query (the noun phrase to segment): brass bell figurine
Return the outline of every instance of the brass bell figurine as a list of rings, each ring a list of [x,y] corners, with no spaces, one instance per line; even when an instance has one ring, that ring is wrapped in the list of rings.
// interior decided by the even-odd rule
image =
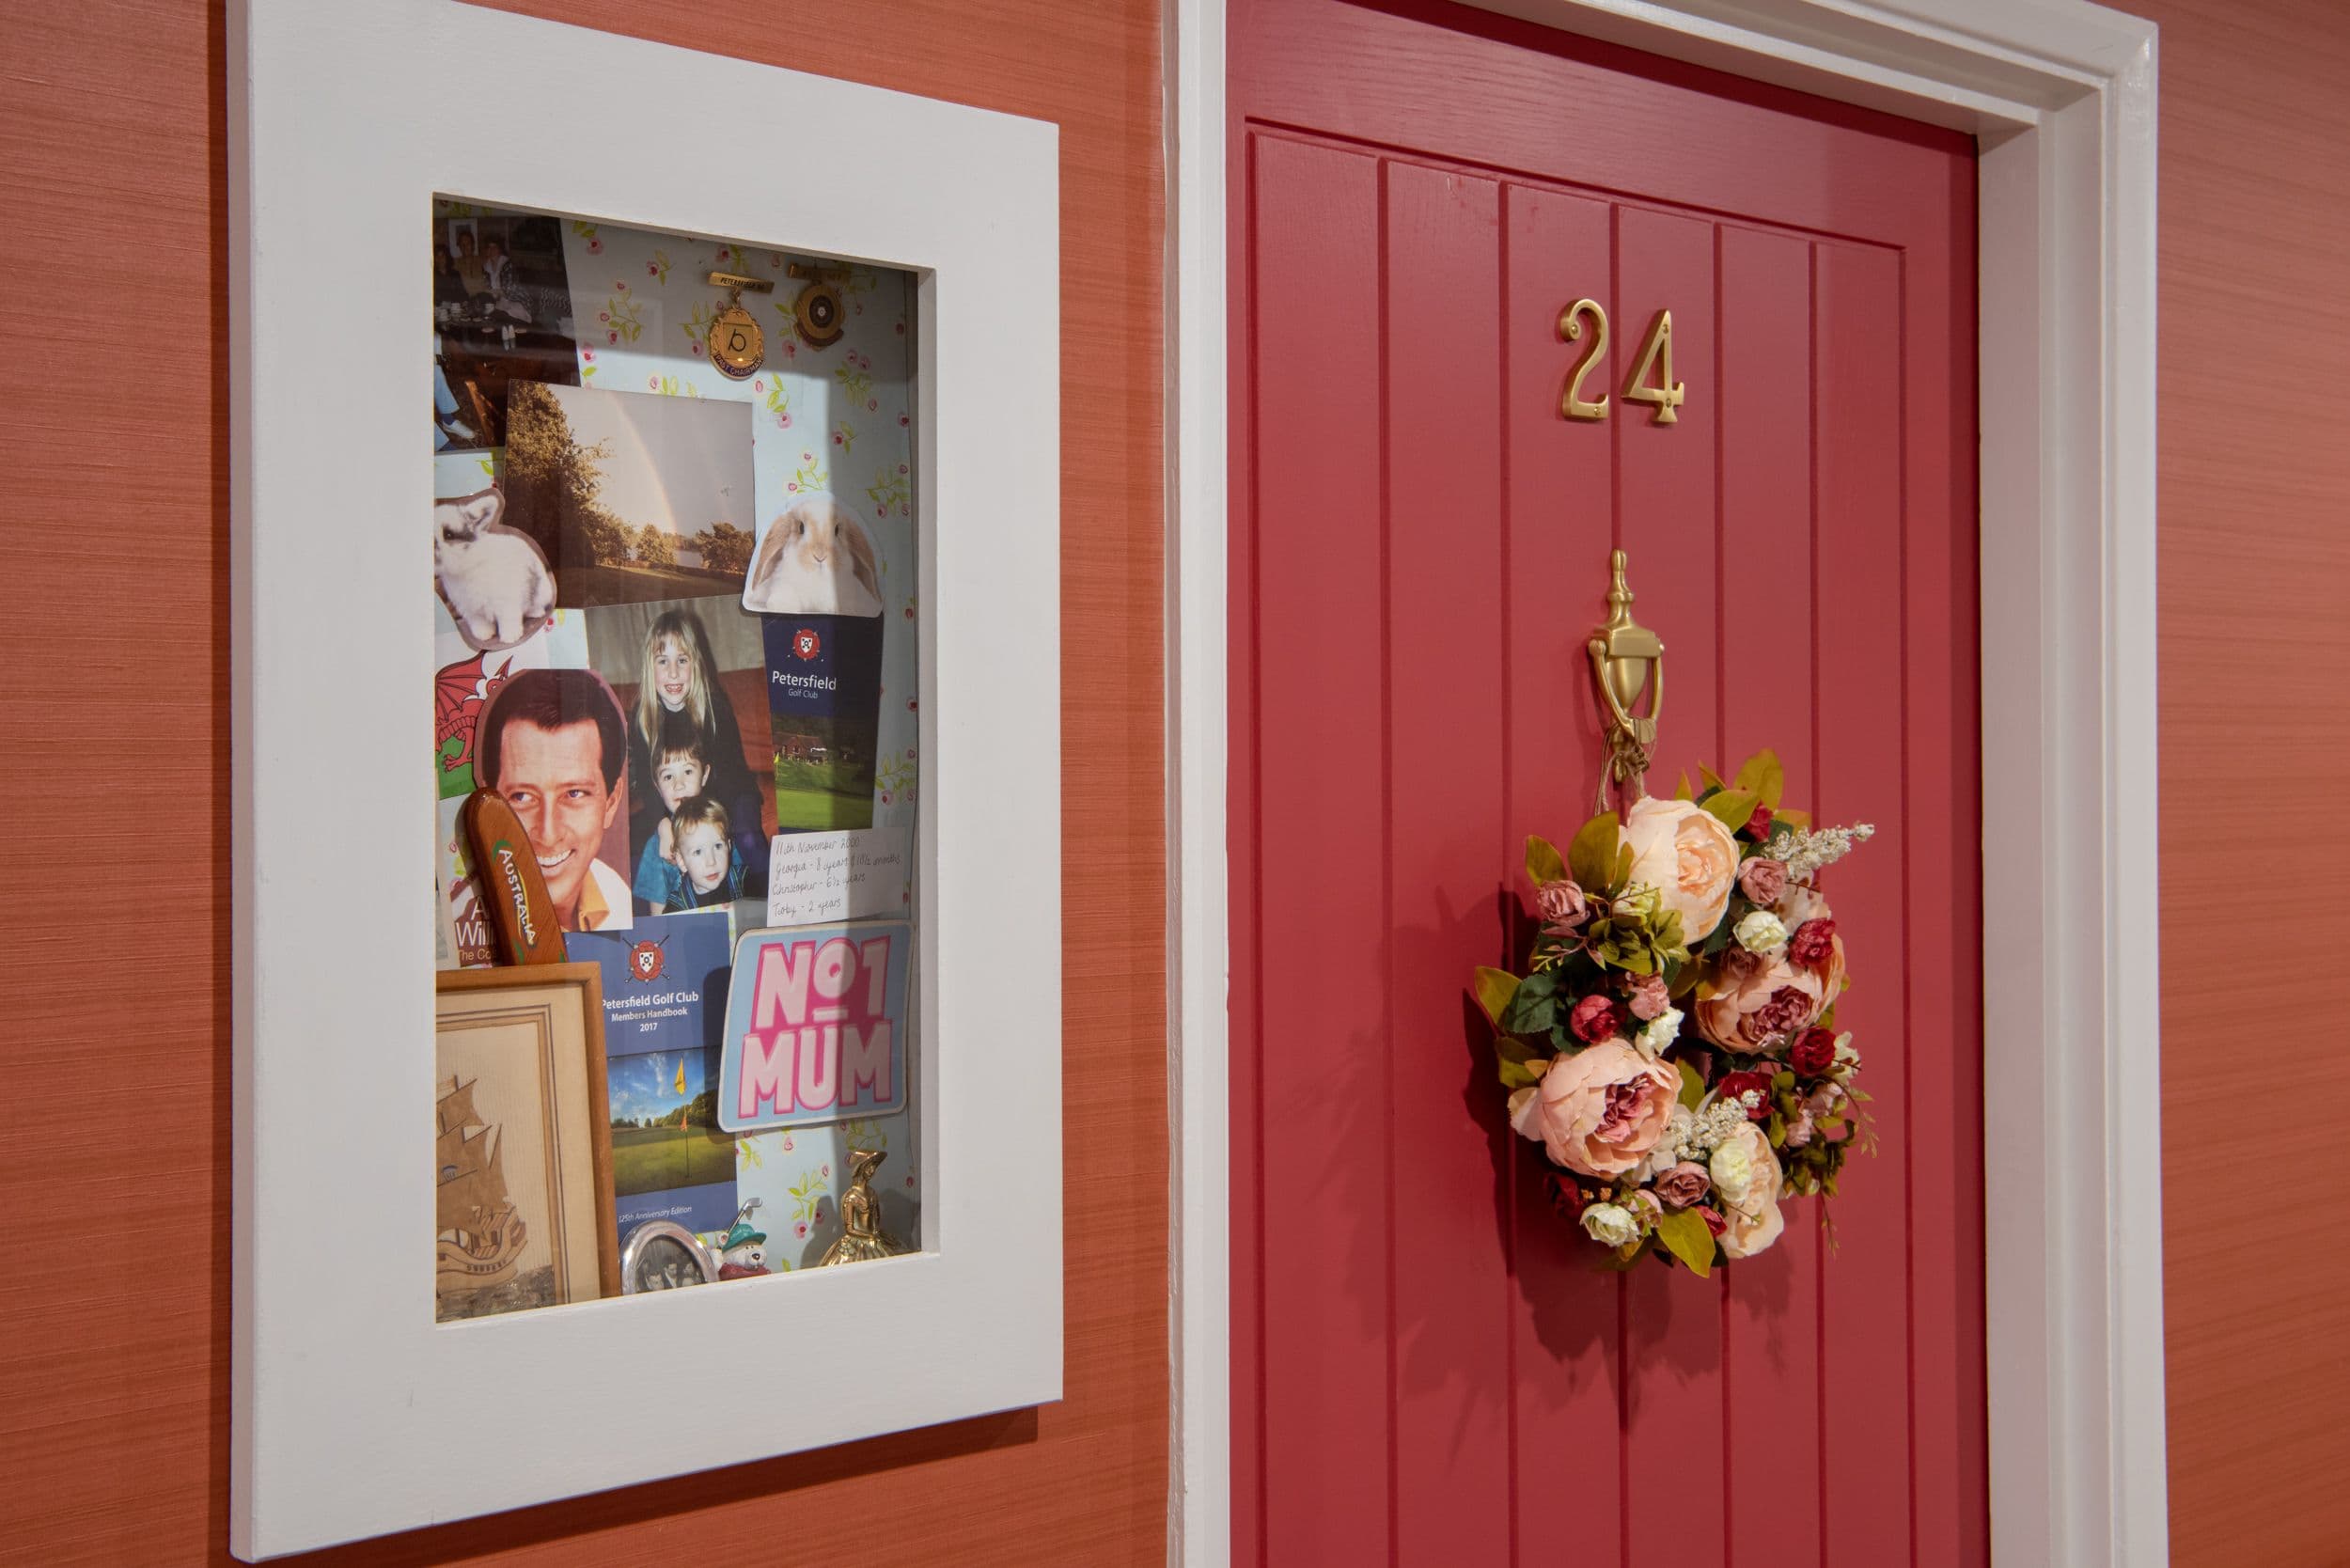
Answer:
[[[822,1267],[892,1257],[902,1250],[879,1229],[878,1201],[870,1185],[870,1176],[886,1156],[881,1150],[853,1150],[850,1154],[853,1175],[849,1188],[840,1196],[838,1206],[844,1233],[822,1256],[816,1266]]]

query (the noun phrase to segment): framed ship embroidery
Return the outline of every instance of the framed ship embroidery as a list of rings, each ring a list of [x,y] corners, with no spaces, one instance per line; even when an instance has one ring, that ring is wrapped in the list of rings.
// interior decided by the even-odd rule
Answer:
[[[618,1295],[619,1285],[600,968],[591,961],[440,973],[436,996],[435,1195],[435,1317],[440,1322]]]

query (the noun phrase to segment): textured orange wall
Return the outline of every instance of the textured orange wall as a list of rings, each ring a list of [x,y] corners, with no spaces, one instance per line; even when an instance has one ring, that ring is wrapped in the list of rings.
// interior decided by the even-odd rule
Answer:
[[[12,593],[0,623],[0,778],[24,808],[0,843],[10,896],[0,917],[0,1062],[13,1090],[0,1175],[0,1555],[43,1562],[201,1562],[226,1543],[227,1121],[226,521],[222,16],[200,0],[87,0],[69,8],[12,7],[0,68],[0,268],[7,331],[0,496]],[[2233,1094],[2286,1077],[2312,1107],[2350,1092],[2350,1030],[2304,1000],[2301,890],[2350,884],[2350,815],[2307,808],[2280,835],[2246,807],[2249,788],[2272,780],[2315,790],[2350,776],[2350,16],[2329,0],[2134,0],[2163,26],[2161,590],[2166,1199],[2173,1554],[2182,1568],[2333,1563],[2349,1530],[2350,1269],[2320,1183],[2296,1182],[2288,1143],[2210,1158],[2196,1129]],[[976,10],[939,0],[772,7],[724,0],[676,15],[616,0],[583,0],[566,12],[609,25],[1058,119],[1063,124],[1069,969],[1069,1399],[1059,1406],[407,1536],[337,1560],[627,1562],[800,1538],[811,1555],[961,1562],[1158,1560],[1164,1505],[1164,1089],[1159,909],[1157,8],[1024,0]],[[148,1085],[150,1113],[129,1126],[97,1117],[88,1086],[101,1072]]]
[[[2323,948],[2345,929],[2336,903],[2350,887],[2350,819],[2334,801],[2350,770],[2350,12],[2335,0],[2123,0],[2161,25],[2160,532],[2164,1183],[2172,1547],[2179,1568],[2340,1564],[2350,1548],[2350,1251],[2339,1244],[2330,1178],[2333,1108],[2350,1102],[2350,1029],[2314,983],[2342,964]],[[2284,811],[2259,804],[2254,791],[2299,791],[2303,802]],[[2239,1134],[2223,1146],[2212,1132],[2235,1118]]]
[[[0,780],[25,808],[0,839],[0,1073],[8,1112],[0,1166],[0,1561],[159,1565],[226,1561],[228,1379],[227,513],[224,25],[221,0],[78,0],[70,6],[8,5],[0,56],[0,502],[9,593],[0,619]],[[687,9],[631,0],[533,0],[518,8],[1058,121],[1062,129],[1066,1399],[1058,1404],[407,1535],[315,1559],[331,1562],[636,1564],[674,1559],[1033,1565],[1164,1561],[1167,1482],[1166,1132],[1161,708],[1160,194],[1158,0],[704,1]],[[128,1122],[98,1110],[98,1085],[138,1087],[143,1111]],[[484,124],[496,132],[494,76],[483,74]],[[640,1407],[614,1419],[655,1425],[670,1414]]]

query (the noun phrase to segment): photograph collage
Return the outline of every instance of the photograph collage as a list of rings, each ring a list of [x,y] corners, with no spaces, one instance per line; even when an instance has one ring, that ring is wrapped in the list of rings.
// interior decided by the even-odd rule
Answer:
[[[918,1247],[921,1193],[911,1088],[917,734],[913,276],[887,269],[440,198],[432,209],[434,762],[436,823],[436,1317],[446,1320],[882,1258]]]

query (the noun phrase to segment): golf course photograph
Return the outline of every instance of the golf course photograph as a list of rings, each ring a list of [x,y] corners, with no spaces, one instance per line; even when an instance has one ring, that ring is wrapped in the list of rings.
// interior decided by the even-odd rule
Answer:
[[[695,1051],[615,1058],[608,1067],[613,1175],[617,1196],[625,1197],[733,1181],[735,1173],[735,1137],[717,1128],[712,1086],[717,1052]]]

